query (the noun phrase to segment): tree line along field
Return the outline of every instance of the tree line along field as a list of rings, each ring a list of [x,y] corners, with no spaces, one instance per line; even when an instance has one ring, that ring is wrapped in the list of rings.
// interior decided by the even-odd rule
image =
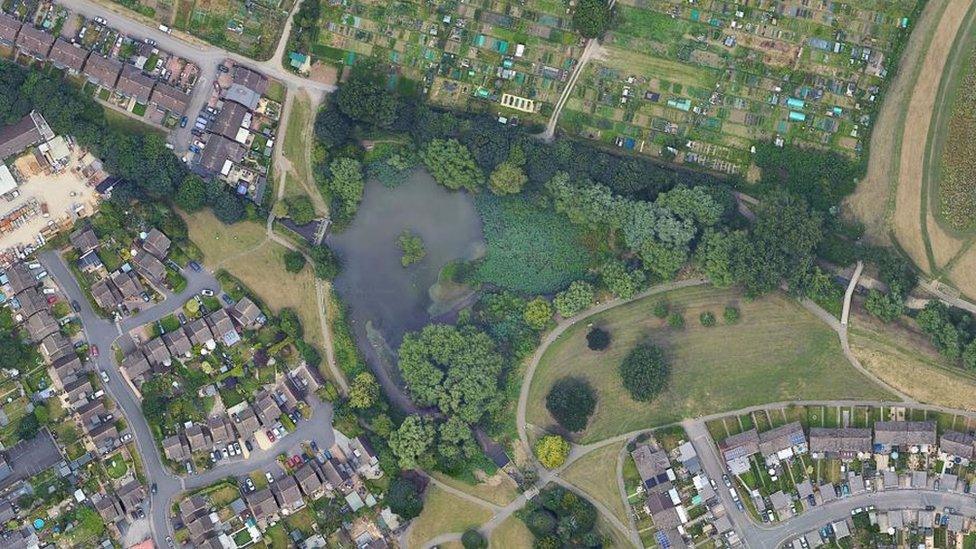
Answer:
[[[754,300],[746,300],[740,291],[701,286],[654,295],[614,308],[576,323],[545,351],[532,380],[528,397],[527,422],[545,429],[556,425],[546,409],[546,394],[557,380],[570,375],[586,378],[597,393],[596,409],[580,438],[583,443],[597,441],[621,433],[767,402],[791,400],[891,397],[853,369],[842,354],[836,333],[788,297],[776,293]],[[667,388],[661,395],[647,403],[633,401],[621,384],[617,366],[637,344],[649,341],[663,348],[672,366]],[[720,319],[714,327],[704,327],[698,320],[701,312],[710,311],[720,316],[723,308],[732,303],[741,310],[740,319],[732,325]],[[684,328],[672,328],[652,314],[655,304],[663,300],[686,319]],[[585,335],[593,325],[607,330],[611,336],[610,347],[599,353],[588,349]]]
[[[717,1],[690,3],[677,0],[636,1],[618,1],[616,25],[601,42],[602,52],[591,60],[576,86],[560,121],[563,129],[646,154],[661,155],[723,173],[746,175],[750,162],[750,148],[755,142],[775,140],[833,150],[850,157],[859,156],[866,143],[889,67],[897,60],[901,42],[908,36],[919,1],[908,0],[847,3],[759,2],[749,6]]]
[[[435,103],[464,110],[500,110],[536,121],[544,120],[563,88],[567,77],[582,50],[563,2],[548,0],[530,0],[523,2],[491,0],[457,3],[382,2],[370,0],[353,0],[337,6],[323,4],[321,26],[317,43],[310,47],[313,60],[340,66],[352,65],[365,56],[395,65],[400,76],[422,83],[422,92]],[[499,103],[505,93],[535,102],[532,109],[520,111],[501,107]]]

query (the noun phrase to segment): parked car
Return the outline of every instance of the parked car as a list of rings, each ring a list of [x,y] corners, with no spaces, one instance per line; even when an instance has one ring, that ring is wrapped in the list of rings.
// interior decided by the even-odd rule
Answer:
[[[244,445],[247,450],[249,451],[253,451],[253,446],[251,442],[249,441],[245,441]]]
[[[202,266],[196,261],[190,261],[188,264],[189,267],[196,272],[200,272],[202,270]]]
[[[107,21],[103,18],[97,15],[94,19],[95,23],[102,25],[108,24],[107,23]]]
[[[221,454],[224,459],[228,458],[229,454],[229,453],[226,447],[223,450],[222,448]]]
[[[42,290],[42,294],[47,295],[52,295],[56,293],[56,290],[53,288],[44,287]]]
[[[184,115],[180,120],[180,127],[182,128],[186,127],[186,126],[188,122],[188,117]]]
[[[151,486],[151,492],[152,494],[156,494],[158,490],[157,483],[154,482]]]
[[[178,319],[181,325],[185,325],[188,321],[184,313],[180,312],[179,312],[177,316]]]
[[[97,345],[92,345],[90,346],[89,351],[90,356],[96,358],[99,356],[99,351]]]
[[[72,300],[70,304],[71,304],[72,309],[77,313],[81,313],[81,308],[79,302],[76,300]]]
[[[150,300],[150,295],[145,291],[144,291],[140,294],[143,301],[148,303]]]
[[[132,437],[131,433],[124,433],[120,438],[121,443],[125,443],[132,439]]]
[[[271,430],[267,430],[269,431],[266,431],[266,435],[271,443],[275,442],[277,437],[275,435]]]
[[[313,451],[316,452],[318,451],[318,446],[316,442],[317,441],[312,440],[314,441],[310,441],[310,446]]]
[[[235,302],[230,296],[226,294],[221,294],[221,298],[227,305],[232,306],[236,303]]]
[[[727,474],[723,474],[722,478],[723,478],[724,483],[727,488],[731,488],[732,484],[730,478]]]
[[[206,288],[201,290],[200,294],[206,297],[212,297],[214,296],[214,292],[212,289]]]
[[[266,477],[268,481],[269,484],[273,484],[275,481],[275,479],[271,472],[266,472]]]
[[[104,370],[100,370],[99,372],[101,378],[103,382],[107,383],[109,382],[109,378],[107,374]]]

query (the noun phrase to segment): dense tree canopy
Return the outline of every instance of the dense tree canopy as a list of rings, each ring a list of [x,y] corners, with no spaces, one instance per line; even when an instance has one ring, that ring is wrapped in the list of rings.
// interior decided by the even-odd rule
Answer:
[[[389,446],[398,459],[401,468],[409,469],[431,465],[431,454],[429,450],[435,442],[436,430],[434,424],[428,419],[418,415],[411,415],[406,418],[397,430],[390,435]]]
[[[483,183],[483,174],[476,164],[469,150],[462,144],[454,139],[435,139],[429,143],[422,153],[422,158],[432,177],[440,184],[452,190],[465,189],[471,191],[477,191]]]
[[[585,38],[599,38],[609,29],[612,17],[611,9],[608,3],[604,0],[579,0],[573,15],[573,27]]]
[[[643,344],[634,348],[620,365],[619,369],[623,384],[634,400],[643,402],[650,401],[660,393],[667,385],[670,372],[670,366],[661,349],[651,344]]]
[[[336,93],[338,110],[352,119],[366,124],[384,128],[388,128],[394,124],[397,112],[398,100],[385,86],[382,73],[373,63],[364,62],[356,64],[348,81],[344,83]]]
[[[557,312],[564,318],[568,318],[588,308],[592,303],[594,299],[594,290],[591,284],[582,280],[578,280],[572,282],[567,289],[557,294],[554,300],[554,304]]]
[[[354,378],[349,390],[349,405],[355,408],[362,409],[370,408],[376,404],[380,396],[380,388],[378,383],[374,376],[368,372],[361,372]]]
[[[585,379],[574,377],[565,377],[558,380],[552,387],[546,397],[546,408],[563,428],[573,432],[580,431],[584,429],[595,408],[597,398],[595,391]]]
[[[399,476],[392,480],[388,488],[384,499],[392,511],[405,520],[409,520],[418,516],[423,509],[423,500],[415,484],[404,476]]]
[[[496,351],[494,342],[485,334],[471,327],[457,327],[446,325],[428,325],[419,332],[406,334],[399,349],[399,367],[411,395],[418,404],[426,406],[437,406],[445,414],[458,416],[470,423],[475,423],[486,413],[495,409],[500,404],[499,380],[503,366],[503,357]]]
[[[364,183],[362,166],[358,160],[346,157],[341,157],[336,159],[329,164],[329,171],[330,175],[326,180],[326,186],[335,206],[333,215],[342,220],[349,220],[354,216],[362,199],[364,188]]]

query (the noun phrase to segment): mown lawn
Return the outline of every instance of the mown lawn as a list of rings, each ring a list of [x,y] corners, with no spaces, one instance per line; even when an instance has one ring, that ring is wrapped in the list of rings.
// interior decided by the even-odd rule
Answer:
[[[494,529],[489,539],[489,547],[494,548],[512,548],[531,547],[535,538],[520,519],[513,515],[504,520],[501,524]]]
[[[611,444],[593,451],[572,464],[561,476],[566,480],[585,492],[590,498],[603,504],[612,511],[622,523],[627,524],[628,520],[628,511],[625,507],[618,488],[616,470],[617,460],[621,450],[627,442],[621,442],[616,444]],[[630,460],[629,456],[624,460]]]
[[[437,472],[431,473],[435,478],[447,485],[497,505],[503,506],[514,500],[519,494],[517,486],[513,480],[504,472],[500,470],[495,474],[476,484],[471,484]]]
[[[407,547],[421,547],[423,543],[443,533],[456,532],[461,532],[470,527],[479,526],[491,518],[492,513],[489,509],[450,494],[434,486],[430,486],[425,497],[424,508],[420,516],[416,518],[410,532]]]
[[[546,428],[556,425],[545,408],[545,396],[552,384],[562,376],[579,376],[588,379],[598,393],[599,402],[588,427],[579,437],[583,443],[601,440],[612,435],[757,404],[787,400],[891,397],[859,373],[844,359],[836,333],[788,297],[779,293],[748,301],[739,291],[702,286],[682,289],[650,297],[600,313],[572,326],[546,351],[534,375],[528,400],[527,421]],[[673,368],[667,390],[653,401],[645,403],[633,401],[620,382],[617,368],[628,352],[640,342],[650,341],[664,348]],[[684,329],[672,329],[652,314],[653,305],[663,299],[686,318]],[[607,351],[595,352],[587,349],[585,338],[589,325],[598,325],[611,332],[612,342]],[[733,304],[740,309],[741,319],[732,326],[721,320],[724,306]],[[697,320],[703,311],[713,311],[720,320],[717,326],[705,328]]]

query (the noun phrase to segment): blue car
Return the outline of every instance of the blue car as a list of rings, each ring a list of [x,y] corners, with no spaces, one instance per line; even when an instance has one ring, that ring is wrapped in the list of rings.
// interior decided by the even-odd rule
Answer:
[[[198,262],[194,261],[190,261],[188,264],[190,268],[196,272],[198,272],[202,271],[202,267]]]
[[[186,126],[188,122],[188,118],[187,116],[183,116],[180,121],[180,127],[182,128],[186,127]]]

